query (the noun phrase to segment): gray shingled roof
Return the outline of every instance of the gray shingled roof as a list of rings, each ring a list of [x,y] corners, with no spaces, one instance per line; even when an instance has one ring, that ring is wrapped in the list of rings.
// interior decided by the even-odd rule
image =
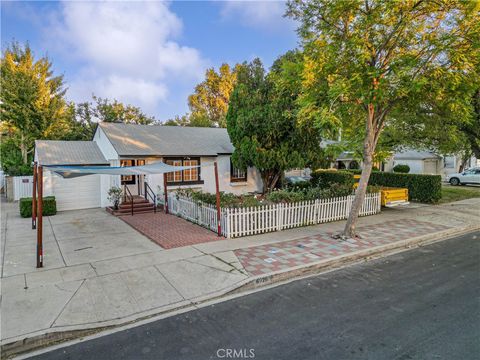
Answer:
[[[394,159],[397,160],[415,160],[434,159],[440,159],[441,157],[432,152],[416,150],[406,149],[406,150],[398,152],[394,154]]]
[[[43,140],[35,140],[35,148],[37,161],[42,165],[94,165],[109,164],[95,142],[91,141],[65,141]]]
[[[226,129],[220,128],[205,128],[151,125],[140,125],[117,123],[103,123],[98,124],[105,133],[115,149],[120,156],[134,155],[137,156],[144,155],[179,156],[215,156],[218,154],[232,154],[234,149],[229,137]]]

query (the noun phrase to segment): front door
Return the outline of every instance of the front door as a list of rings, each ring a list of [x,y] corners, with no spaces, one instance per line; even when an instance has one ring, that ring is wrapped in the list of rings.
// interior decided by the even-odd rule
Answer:
[[[144,188],[143,180],[144,182],[144,175],[121,175],[121,181],[122,189],[125,185],[133,196],[138,195],[143,195],[144,191],[143,186]],[[120,166],[125,167],[145,165],[145,159],[120,159]]]

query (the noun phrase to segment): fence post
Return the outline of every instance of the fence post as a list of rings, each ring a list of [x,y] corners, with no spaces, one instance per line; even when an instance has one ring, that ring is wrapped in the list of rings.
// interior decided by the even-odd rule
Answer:
[[[277,231],[281,231],[283,227],[283,205],[284,204],[280,203],[276,205],[277,217]]]
[[[214,164],[215,186],[216,184],[216,200],[217,216],[218,236],[221,236],[221,228],[220,199],[219,185],[218,172],[218,168],[216,160]]]
[[[33,177],[32,206],[32,229],[36,229],[37,205],[36,196],[37,188],[36,190],[37,182],[37,162],[34,162],[33,171]]]
[[[165,214],[167,214],[169,213],[168,204],[167,184],[167,173],[163,173],[164,192],[164,208]]]
[[[37,268],[43,268],[43,167],[39,166],[37,170],[38,174],[37,173],[38,180],[37,178],[38,194],[38,212],[37,235]]]

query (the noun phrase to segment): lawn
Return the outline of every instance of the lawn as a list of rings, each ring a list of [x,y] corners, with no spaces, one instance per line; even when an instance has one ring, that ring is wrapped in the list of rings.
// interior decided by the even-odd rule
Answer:
[[[442,198],[438,203],[447,203],[476,197],[480,197],[480,186],[460,186],[442,185]]]

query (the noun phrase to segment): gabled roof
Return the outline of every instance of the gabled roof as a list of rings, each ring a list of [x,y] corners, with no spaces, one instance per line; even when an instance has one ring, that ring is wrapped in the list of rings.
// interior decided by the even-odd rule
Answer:
[[[441,157],[434,153],[429,151],[407,149],[402,151],[401,151],[394,154],[394,159],[397,160],[415,160],[436,159],[440,159]]]
[[[36,159],[40,165],[100,165],[109,164],[95,142],[91,141],[65,141],[43,140],[36,140],[35,145]]]
[[[121,156],[127,156],[131,155],[138,156],[215,156],[219,154],[232,154],[234,149],[226,129],[222,128],[206,128],[152,125],[142,125],[118,123],[107,123],[103,122],[98,125],[104,132],[117,152]]]

